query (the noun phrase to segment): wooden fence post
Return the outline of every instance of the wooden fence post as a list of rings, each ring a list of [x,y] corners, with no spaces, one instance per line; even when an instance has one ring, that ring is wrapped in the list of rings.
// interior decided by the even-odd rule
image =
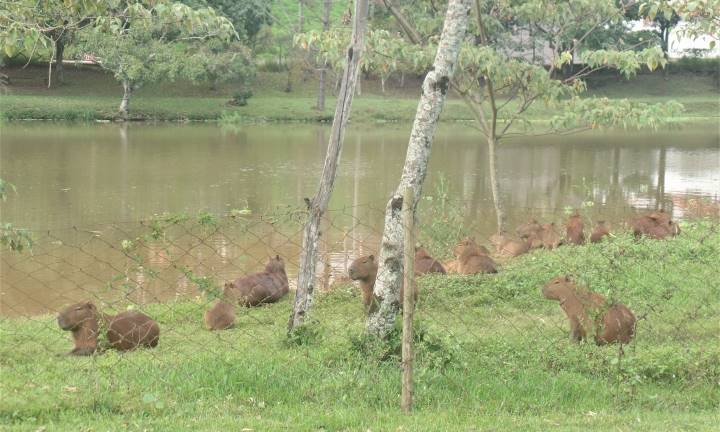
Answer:
[[[404,281],[403,314],[402,353],[402,380],[401,407],[404,413],[410,413],[412,408],[413,388],[413,325],[415,281],[414,267],[415,247],[414,224],[414,212],[413,208],[414,194],[412,187],[407,187],[403,194],[402,220],[404,229]]]

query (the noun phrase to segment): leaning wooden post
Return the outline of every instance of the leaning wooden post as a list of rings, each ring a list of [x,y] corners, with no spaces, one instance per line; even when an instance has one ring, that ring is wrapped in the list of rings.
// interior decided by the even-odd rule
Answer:
[[[412,408],[413,384],[413,324],[415,280],[414,269],[415,246],[414,233],[414,193],[412,187],[408,187],[404,190],[403,197],[402,218],[404,233],[404,276],[403,281],[404,285],[403,312],[402,357],[402,380],[401,407],[404,413],[409,413]]]

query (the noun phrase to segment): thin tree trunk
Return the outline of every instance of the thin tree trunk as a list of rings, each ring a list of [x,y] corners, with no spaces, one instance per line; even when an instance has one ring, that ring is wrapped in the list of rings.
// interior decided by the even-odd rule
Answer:
[[[318,192],[312,200],[307,200],[309,212],[309,218],[305,226],[303,237],[303,244],[297,288],[293,311],[289,321],[289,332],[304,323],[312,307],[315,288],[315,276],[319,238],[321,234],[319,228],[322,216],[326,210],[333,188],[344,137],[344,133],[351,107],[356,83],[358,82],[359,66],[364,47],[364,41],[367,25],[368,0],[355,0],[355,9],[351,42],[346,52],[346,60],[340,92],[338,96],[331,132],[330,138]]]
[[[124,92],[123,97],[121,103],[119,107],[119,111],[123,118],[127,118],[129,114],[129,103],[131,95],[132,95],[133,87],[132,83],[126,80],[125,79],[122,83]]]
[[[501,232],[506,230],[506,219],[505,210],[500,196],[498,174],[498,159],[496,146],[498,141],[492,137],[488,137],[488,155],[490,176],[491,188],[495,208],[497,224],[497,231]]]
[[[327,69],[327,62],[323,61],[320,67],[318,97],[316,107],[317,111],[324,111],[325,107],[325,93]],[[324,33],[328,31],[330,27],[330,13],[332,6],[332,0],[324,0],[324,10],[322,19],[323,29]]]
[[[397,21],[410,41],[415,44],[423,45],[423,38],[417,31],[409,22],[405,16],[394,6],[391,0],[382,0],[384,4],[388,10],[394,17]]]
[[[55,43],[56,61],[56,80],[58,84],[64,84],[64,67],[63,63],[64,55],[64,43],[62,39],[58,39]]]
[[[404,235],[401,220],[402,192],[411,187],[414,193],[413,213],[422,194],[422,186],[426,176],[432,142],[438,119],[448,91],[463,40],[466,34],[470,0],[449,0],[444,25],[433,66],[425,78],[410,138],[404,167],[399,186],[387,204],[382,242],[379,257],[379,265],[374,292],[381,305],[368,317],[367,326],[368,332],[383,338],[393,329],[401,300],[399,295],[402,282]]]

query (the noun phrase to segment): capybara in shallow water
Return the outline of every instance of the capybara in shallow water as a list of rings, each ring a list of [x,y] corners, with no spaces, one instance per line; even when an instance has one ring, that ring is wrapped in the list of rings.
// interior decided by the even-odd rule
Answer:
[[[566,223],[566,236],[568,243],[576,245],[581,245],[585,244],[584,224],[580,215],[576,212],[575,214],[571,215],[568,219]]]
[[[585,339],[588,332],[592,331],[594,326],[596,344],[601,345],[617,342],[626,344],[632,339],[635,329],[635,316],[627,307],[621,304],[608,305],[604,296],[589,291],[584,287],[578,287],[568,276],[554,278],[543,287],[542,291],[545,298],[559,301],[562,309],[566,314],[570,323],[571,331],[570,336],[572,341],[579,341]],[[594,321],[590,318],[591,316],[595,317]]]
[[[512,238],[504,232],[493,234],[490,238],[490,242],[494,244],[499,255],[511,257],[515,257],[525,253],[530,249],[530,244],[526,241]]]
[[[558,247],[563,243],[562,236],[557,232],[555,222],[551,223],[545,224],[542,227],[541,237],[542,243],[544,248],[549,249],[554,249]]]
[[[132,350],[141,346],[156,347],[159,341],[159,327],[157,323],[145,314],[135,311],[125,311],[114,316],[100,313],[92,302],[87,301],[71,305],[61,311],[57,318],[60,328],[67,331],[72,331],[75,347],[69,354],[76,355],[91,355],[97,350],[100,327],[107,328],[107,336],[110,347],[122,351]]]
[[[414,265],[416,274],[437,273],[446,274],[446,270],[440,262],[431,257],[425,249],[421,247],[416,248],[415,259]]]
[[[461,274],[493,273],[497,273],[496,265],[494,261],[488,256],[489,252],[484,246],[478,246],[474,240],[468,237],[460,241],[455,247],[453,252],[457,259],[457,272]]]
[[[680,228],[673,220],[672,222],[670,215],[662,210],[634,218],[630,222],[630,226],[632,227],[634,236],[637,238],[643,235],[655,239],[664,239],[669,236],[674,236],[680,234]]]
[[[226,282],[222,297],[216,301],[213,307],[207,310],[204,315],[204,320],[207,330],[224,330],[233,327],[236,319],[236,308],[239,300],[235,297],[235,292],[232,284]]]
[[[527,222],[520,225],[516,230],[517,235],[520,239],[525,241],[529,244],[531,248],[539,248],[543,246],[542,236],[543,228],[537,221],[536,219],[532,219]]]
[[[289,284],[285,268],[284,260],[277,255],[269,260],[264,271],[248,275],[237,279],[231,283],[225,285],[225,288],[234,299],[235,297],[240,305],[250,306],[254,306],[266,303],[273,303],[278,301],[289,292]]]
[[[378,265],[373,254],[355,259],[351,264],[348,270],[348,274],[351,280],[359,281],[363,302],[367,312],[375,312],[378,303],[375,301],[373,292],[378,269]],[[400,306],[402,309],[404,294],[404,289],[401,283],[400,290]],[[418,286],[415,284],[414,301],[417,302],[418,296]]]
[[[610,235],[609,226],[605,221],[598,221],[590,237],[591,243],[597,243],[601,241],[603,237]]]

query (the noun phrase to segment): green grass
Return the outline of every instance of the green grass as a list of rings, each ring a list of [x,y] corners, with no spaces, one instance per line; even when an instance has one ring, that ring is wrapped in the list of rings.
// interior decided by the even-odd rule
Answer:
[[[208,430],[406,430],[518,430],[707,431],[716,428],[720,403],[720,348],[718,344],[720,235],[717,225],[703,222],[685,224],[682,236],[666,241],[636,241],[624,234],[602,244],[537,252],[508,262],[497,275],[421,278],[416,328],[415,410],[409,417],[399,412],[400,370],[392,343],[390,347],[363,336],[363,315],[357,290],[346,284],[318,298],[312,324],[291,343],[284,337],[290,302],[241,311],[236,329],[211,333],[201,328],[204,301],[196,298],[146,306],[144,310],[157,319],[163,329],[159,348],[123,354],[109,352],[86,359],[63,356],[71,347],[68,333],[60,331],[52,316],[0,320],[0,362],[2,366],[0,420],[3,430]],[[557,303],[542,299],[539,289],[549,277],[570,272],[597,291],[626,303],[640,318],[637,337],[620,359],[617,348],[569,343],[566,321]]]
[[[260,73],[254,95],[246,107],[234,107],[227,104],[235,86],[231,82],[210,90],[207,85],[191,85],[184,83],[167,83],[143,87],[135,93],[130,103],[131,119],[148,120],[196,121],[225,119],[229,121],[331,121],[334,111],[334,98],[329,96],[324,112],[315,111],[316,84],[315,77],[295,73],[292,93],[284,93],[287,75],[283,73]],[[109,76],[99,71],[71,67],[67,68],[65,85],[48,90],[44,84],[45,68],[10,69],[11,86],[0,100],[0,117],[7,119],[84,120],[113,120],[118,118],[117,110],[122,92],[119,85]],[[631,98],[640,102],[660,103],[675,99],[683,104],[687,110],[677,121],[717,119],[720,115],[719,93],[711,76],[685,74],[672,76],[667,81],[660,75],[645,75],[633,81],[599,80],[591,86],[590,94],[615,98]],[[419,80],[409,78],[404,88],[391,87],[385,95],[381,94],[378,83],[372,80],[362,82],[363,94],[354,100],[352,122],[412,121],[417,107],[419,92]],[[442,121],[471,121],[473,116],[461,101],[451,97],[443,110]],[[547,121],[555,114],[539,102],[529,110],[529,118],[539,121]]]

